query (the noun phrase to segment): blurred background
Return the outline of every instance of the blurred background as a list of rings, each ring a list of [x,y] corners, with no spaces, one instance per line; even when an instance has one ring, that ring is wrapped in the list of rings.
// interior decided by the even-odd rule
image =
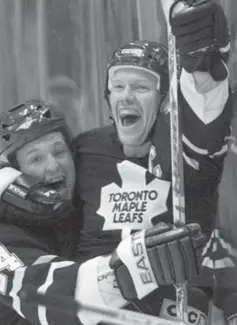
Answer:
[[[134,39],[142,39],[155,40],[166,43],[166,26],[159,0],[0,0],[0,111],[7,109],[14,105],[31,98],[40,98],[49,100],[60,105],[61,109],[67,112],[68,121],[75,135],[79,132],[108,123],[109,117],[109,110],[103,98],[106,63],[114,48],[124,42]],[[231,30],[232,42],[232,55],[229,63],[231,83],[237,78],[237,24],[236,20],[237,0],[218,0],[223,6],[227,14]]]

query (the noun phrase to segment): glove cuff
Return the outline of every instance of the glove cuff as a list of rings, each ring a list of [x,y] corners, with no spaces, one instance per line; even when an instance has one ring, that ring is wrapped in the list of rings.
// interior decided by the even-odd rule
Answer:
[[[119,308],[127,304],[127,300],[124,300],[119,290],[115,285],[115,278],[113,270],[109,267],[109,263],[111,256],[109,255],[107,256],[99,256],[87,261],[81,265],[78,272],[76,289],[75,292],[75,298],[82,303],[87,304],[91,304],[101,306],[107,306],[117,308]],[[91,315],[87,312],[80,311],[78,315],[81,322],[85,325],[94,325],[100,322],[97,316]]]
[[[7,189],[9,185],[13,183],[16,179],[16,178],[22,174],[21,172],[11,167],[5,167],[1,169],[0,170],[0,180],[1,178],[0,187],[0,197],[1,197],[3,192]]]
[[[229,52],[222,53],[218,52],[207,52],[209,53],[197,55],[183,54],[180,55],[180,61],[181,65],[187,72],[192,73],[196,71],[204,72],[208,72],[216,82],[225,80],[228,76],[228,69],[225,63],[229,62],[228,61],[229,56]]]
[[[142,230],[135,233],[123,240],[117,247],[116,252],[119,258],[122,262],[125,267],[117,268],[116,271],[116,277],[121,288],[121,292],[123,293],[124,297],[130,297],[131,292],[126,292],[131,290],[132,288],[127,285],[121,285],[126,283],[124,277],[130,276],[138,299],[141,299],[159,287],[158,286],[147,252],[145,240],[145,230]]]

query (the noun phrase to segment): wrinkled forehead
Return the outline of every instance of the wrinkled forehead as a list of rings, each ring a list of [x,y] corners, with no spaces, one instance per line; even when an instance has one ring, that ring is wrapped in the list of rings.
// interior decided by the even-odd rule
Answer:
[[[137,80],[142,80],[150,82],[156,84],[159,79],[159,76],[153,72],[148,70],[144,68],[133,67],[127,66],[123,66],[125,67],[112,67],[109,71],[109,78],[111,78],[115,80],[119,79],[128,80],[132,79]]]
[[[26,153],[32,150],[33,149],[44,149],[58,143],[66,144],[65,138],[61,132],[57,131],[58,132],[53,132],[40,137],[39,138],[28,143],[18,150],[18,152],[23,151]]]
[[[109,91],[113,91],[113,83],[117,81],[120,81],[124,83],[135,83],[137,82],[142,81],[149,84],[150,86],[154,86],[159,92],[160,88],[160,76],[152,71],[149,70],[142,67],[136,67],[128,66],[124,65],[126,66],[115,66],[110,68],[108,74],[108,87]]]

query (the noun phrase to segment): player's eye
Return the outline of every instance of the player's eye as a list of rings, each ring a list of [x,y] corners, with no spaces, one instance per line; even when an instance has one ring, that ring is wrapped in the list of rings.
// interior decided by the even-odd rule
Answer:
[[[139,84],[135,86],[135,90],[139,92],[146,92],[150,90],[150,87],[146,86],[148,85]]]
[[[66,145],[65,145],[61,143],[55,145],[53,155],[56,157],[60,158],[65,156],[67,152],[67,149]]]
[[[124,89],[125,88],[124,84],[116,82],[116,83],[113,84],[113,88],[112,89],[116,91],[120,91]]]
[[[60,158],[65,156],[66,152],[67,152],[65,148],[60,148],[62,149],[57,149],[54,154],[56,157],[60,157]]]
[[[34,164],[41,163],[44,159],[45,158],[41,155],[38,155],[34,156],[29,159],[28,160],[28,164]]]

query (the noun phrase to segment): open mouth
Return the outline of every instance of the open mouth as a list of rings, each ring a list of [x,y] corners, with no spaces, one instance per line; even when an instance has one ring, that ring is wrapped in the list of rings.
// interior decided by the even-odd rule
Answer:
[[[58,177],[48,181],[46,185],[48,188],[56,191],[59,191],[65,188],[66,186],[66,179],[63,175],[62,177]]]
[[[126,127],[129,126],[133,125],[139,121],[141,117],[142,116],[135,114],[122,114],[120,115],[121,123],[122,125]]]

